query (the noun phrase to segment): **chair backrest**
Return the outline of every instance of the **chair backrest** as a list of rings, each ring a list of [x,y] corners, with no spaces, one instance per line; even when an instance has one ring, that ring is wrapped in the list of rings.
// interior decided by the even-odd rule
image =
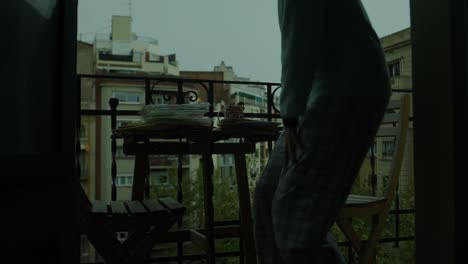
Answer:
[[[387,184],[384,195],[388,203],[391,203],[395,198],[396,193],[406,145],[409,126],[410,100],[410,96],[406,94],[401,97],[401,98],[390,101],[387,108],[387,112],[383,118],[381,126],[376,134],[376,138],[382,137],[385,138],[393,138],[394,145],[392,159]]]

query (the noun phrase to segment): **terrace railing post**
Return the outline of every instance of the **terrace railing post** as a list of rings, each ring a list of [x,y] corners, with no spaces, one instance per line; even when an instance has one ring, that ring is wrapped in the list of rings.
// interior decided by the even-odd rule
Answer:
[[[267,115],[268,115],[267,119],[268,121],[272,121],[272,111],[274,100],[272,92],[272,86],[273,85],[269,84],[267,86]],[[271,155],[273,145],[271,140],[266,143],[268,144],[268,148],[269,156]]]
[[[371,166],[371,179],[372,195],[375,196],[376,196],[377,182],[377,176],[375,172],[375,144],[371,144],[371,156],[370,160]]]
[[[183,82],[182,81],[178,81],[177,84],[178,87],[176,88],[178,89],[177,92],[177,104],[183,104],[184,102],[183,84]]]
[[[214,85],[212,81],[209,82],[208,97],[208,101],[210,105],[209,108],[209,117],[212,118],[214,117]]]
[[[183,204],[183,190],[182,186],[183,176],[183,161],[184,155],[180,154],[178,156],[178,178],[177,195],[177,199],[179,203]],[[178,255],[177,262],[179,264],[183,264],[183,243],[184,242],[180,241],[177,244],[177,257]],[[180,218],[177,223],[178,230],[182,228],[183,220],[184,219]]]
[[[116,139],[112,137],[111,144],[112,157],[111,172],[112,181],[111,194],[111,199],[112,201],[116,201],[117,192],[116,187],[117,166],[116,163],[116,152],[117,148]],[[111,110],[111,129],[113,130],[116,128],[117,124],[117,107],[119,103],[119,100],[115,98],[110,98],[109,103]]]
[[[147,78],[145,78],[145,104],[151,104],[152,100],[151,84],[151,80]]]

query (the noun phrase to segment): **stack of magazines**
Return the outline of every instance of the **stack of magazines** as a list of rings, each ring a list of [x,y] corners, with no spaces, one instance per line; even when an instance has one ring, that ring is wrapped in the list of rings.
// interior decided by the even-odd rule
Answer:
[[[204,115],[209,111],[210,104],[205,102],[201,103],[195,102],[197,103],[183,104],[150,105],[144,106],[140,113],[143,119],[144,123],[167,128],[187,127],[196,128],[212,128],[212,119]]]
[[[187,129],[212,129],[212,119],[204,115],[209,111],[210,104],[205,102],[201,103],[195,102],[196,103],[185,104],[149,105],[145,105],[140,112],[142,120],[139,122],[128,123],[118,129],[128,129],[132,128],[158,130]]]

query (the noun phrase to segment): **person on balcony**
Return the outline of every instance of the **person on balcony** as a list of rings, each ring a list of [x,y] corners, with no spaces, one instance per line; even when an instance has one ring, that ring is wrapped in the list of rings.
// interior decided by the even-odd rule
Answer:
[[[360,0],[278,0],[279,19],[282,50],[281,59],[282,65],[280,109],[284,127],[265,169],[256,186],[254,197],[254,213],[256,245],[260,264],[271,263],[302,264],[345,263],[330,233],[331,228],[350,191],[362,163],[381,122],[391,94],[390,81],[382,47]]]

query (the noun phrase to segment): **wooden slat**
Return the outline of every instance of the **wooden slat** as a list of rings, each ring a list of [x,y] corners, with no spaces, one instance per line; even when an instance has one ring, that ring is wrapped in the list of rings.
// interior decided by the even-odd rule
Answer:
[[[105,201],[97,200],[93,202],[92,213],[96,216],[107,216],[109,212],[108,209],[107,204]]]
[[[371,196],[353,195],[349,195],[346,201],[346,204],[356,204],[361,203],[359,204],[368,203],[384,200],[386,198],[380,197]]]
[[[112,214],[115,215],[119,215],[126,216],[128,213],[123,201],[112,201],[110,204]]]
[[[158,217],[166,215],[169,213],[169,210],[167,209],[163,206],[156,200],[146,200],[142,201],[142,203],[148,210],[151,214],[152,216],[156,216]]]
[[[128,209],[132,216],[143,216],[149,213],[145,208],[140,202],[141,201],[127,201],[126,203],[128,207]]]
[[[182,204],[178,202],[174,199],[170,197],[166,197],[164,198],[160,198],[159,200],[162,205],[170,210],[178,210],[182,209],[183,210],[185,209],[183,205]]]
[[[169,210],[178,218],[182,217],[185,211],[185,207],[181,204],[172,198],[168,197],[164,198],[160,198],[159,201],[161,204]]]
[[[376,135],[376,137],[397,137],[399,133],[400,129],[399,127],[383,127],[379,129]]]

